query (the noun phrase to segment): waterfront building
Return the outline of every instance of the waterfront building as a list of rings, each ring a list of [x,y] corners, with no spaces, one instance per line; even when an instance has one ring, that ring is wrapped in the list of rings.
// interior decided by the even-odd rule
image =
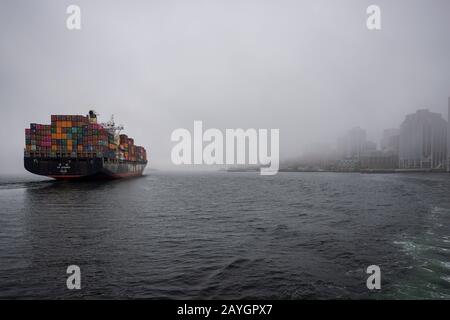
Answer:
[[[389,152],[393,153],[398,155],[399,151],[399,147],[400,129],[396,128],[390,128],[392,129],[387,129],[383,131],[382,137],[380,143],[380,147],[382,151]]]
[[[400,128],[399,147],[399,167],[402,169],[445,169],[447,160],[447,122],[440,114],[431,112],[425,109],[422,109],[413,114],[407,115]]]
[[[450,172],[450,96],[448,99],[448,117],[447,126],[448,124],[447,131],[447,172]]]
[[[338,151],[340,159],[353,160],[359,160],[364,153],[372,151],[376,151],[377,147],[376,143],[367,140],[367,136],[365,130],[359,127],[354,127],[343,137],[338,140]]]
[[[361,157],[360,162],[360,169],[365,170],[393,170],[398,168],[399,160],[398,153],[391,151],[384,151],[378,150],[364,153]]]

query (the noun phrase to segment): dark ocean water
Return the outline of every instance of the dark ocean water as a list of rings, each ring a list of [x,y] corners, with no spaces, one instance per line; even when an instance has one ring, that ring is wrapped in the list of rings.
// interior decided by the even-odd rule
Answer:
[[[295,299],[363,298],[377,299],[396,298],[450,298],[450,175],[391,174],[379,175],[324,173],[281,173],[275,176],[261,176],[255,173],[172,173],[154,172],[141,178],[119,181],[74,183],[32,180],[19,177],[3,177],[0,181],[0,298],[169,298],[173,299],[256,298]],[[371,292],[367,289],[365,268],[373,264],[380,265],[382,276],[380,292]],[[82,289],[71,291],[66,288],[66,267],[73,264],[81,267]]]

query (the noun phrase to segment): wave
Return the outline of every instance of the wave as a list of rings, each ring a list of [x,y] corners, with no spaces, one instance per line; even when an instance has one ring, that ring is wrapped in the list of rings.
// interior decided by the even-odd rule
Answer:
[[[50,184],[54,182],[53,180],[43,180],[39,181],[30,181],[16,182],[18,181],[10,182],[0,182],[0,190],[7,190],[22,189],[26,189],[42,187]]]

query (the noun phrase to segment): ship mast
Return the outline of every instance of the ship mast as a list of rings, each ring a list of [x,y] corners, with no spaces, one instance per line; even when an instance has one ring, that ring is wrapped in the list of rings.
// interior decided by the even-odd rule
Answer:
[[[111,117],[109,121],[105,123],[101,123],[102,126],[112,134],[117,135],[117,137],[120,133],[120,131],[124,129],[124,126],[122,125],[115,125],[114,119],[114,115],[111,115]]]

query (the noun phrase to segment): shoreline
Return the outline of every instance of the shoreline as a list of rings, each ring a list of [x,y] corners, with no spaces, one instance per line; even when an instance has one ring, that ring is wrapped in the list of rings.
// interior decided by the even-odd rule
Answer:
[[[403,173],[401,174],[418,173],[435,174],[439,173],[441,174],[445,173],[450,174],[450,172],[446,170],[426,169],[372,169],[350,170],[345,171],[343,170],[301,170],[281,169],[277,172],[287,172],[310,173],[350,173],[373,174],[394,174]],[[247,169],[232,169],[230,170],[223,170],[229,173],[244,172],[259,172],[259,170],[251,169],[245,170]]]

